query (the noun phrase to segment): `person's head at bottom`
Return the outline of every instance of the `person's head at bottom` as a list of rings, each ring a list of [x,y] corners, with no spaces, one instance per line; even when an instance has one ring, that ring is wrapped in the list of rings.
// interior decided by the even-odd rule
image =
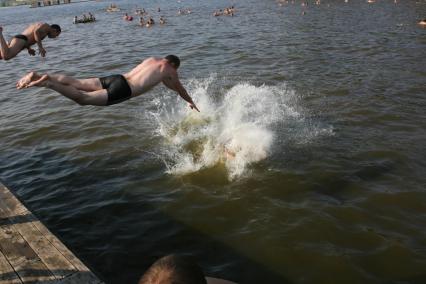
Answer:
[[[172,254],[161,258],[154,263],[144,274],[140,279],[138,284],[207,284],[204,274],[200,266],[196,265],[198,264],[189,257]]]

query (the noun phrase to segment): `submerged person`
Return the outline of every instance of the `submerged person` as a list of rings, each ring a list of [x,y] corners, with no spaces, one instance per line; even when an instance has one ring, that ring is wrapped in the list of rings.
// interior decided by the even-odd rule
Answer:
[[[177,70],[180,65],[180,59],[174,55],[169,55],[164,58],[148,58],[129,72],[122,75],[113,75],[99,78],[77,79],[68,76],[57,74],[47,74],[41,75],[31,71],[16,83],[17,90],[34,86],[49,88],[72,100],[81,105],[88,105],[105,106],[120,103],[129,99],[140,95],[148,91],[161,82],[167,87],[177,92],[184,100],[188,102],[191,108],[199,111],[191,98],[179,80]]]
[[[42,45],[42,41],[46,36],[50,38],[56,38],[61,33],[61,29],[59,25],[54,24],[50,25],[46,23],[34,23],[25,29],[23,33],[14,36],[12,40],[8,44],[5,40],[2,33],[3,29],[0,25],[0,59],[8,60],[16,56],[20,52],[24,49],[27,49],[29,54],[33,56],[35,55],[35,50],[30,47],[37,43],[39,52],[42,57],[45,57],[46,51]]]

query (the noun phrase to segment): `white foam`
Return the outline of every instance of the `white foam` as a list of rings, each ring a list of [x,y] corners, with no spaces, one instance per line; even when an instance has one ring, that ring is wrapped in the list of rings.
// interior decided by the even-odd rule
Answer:
[[[161,147],[161,154],[166,157],[167,169],[170,174],[181,175],[188,174],[220,164],[224,165],[231,180],[248,173],[249,166],[269,157],[277,132],[273,126],[287,119],[303,119],[301,115],[296,109],[295,94],[284,85],[280,86],[255,86],[248,83],[239,83],[227,90],[219,88],[221,81],[214,76],[204,80],[193,80],[185,85],[201,112],[198,113],[192,110],[175,95],[166,94],[155,99],[156,110],[151,113],[154,122],[157,126],[156,133],[163,138],[164,143]]]

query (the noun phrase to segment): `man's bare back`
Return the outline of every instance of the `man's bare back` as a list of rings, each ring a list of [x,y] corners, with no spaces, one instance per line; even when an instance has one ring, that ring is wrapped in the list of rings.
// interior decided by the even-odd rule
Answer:
[[[137,96],[148,91],[155,86],[160,83],[168,77],[177,76],[176,70],[171,67],[167,62],[167,61],[161,58],[155,58],[151,57],[143,61],[143,62],[127,73],[124,74],[124,76],[128,82],[132,90],[132,96]]]
[[[145,60],[140,64],[129,72],[124,75],[130,86],[132,90],[132,97],[137,96],[148,91],[152,88],[158,84],[162,82],[169,88],[176,91],[181,95],[187,92],[186,91],[181,84],[178,78],[177,70],[164,58],[154,58],[152,57]]]

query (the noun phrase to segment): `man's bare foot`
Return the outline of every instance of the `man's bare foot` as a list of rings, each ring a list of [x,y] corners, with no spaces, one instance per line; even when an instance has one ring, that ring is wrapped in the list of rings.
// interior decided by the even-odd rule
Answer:
[[[47,87],[48,80],[49,78],[47,74],[43,75],[38,79],[39,80],[33,81],[27,85],[27,88],[30,87],[34,86]]]
[[[16,84],[16,88],[19,89],[26,88],[30,87],[30,84],[34,82],[38,82],[43,76],[41,76],[35,72],[30,72],[19,80]],[[32,84],[31,86],[35,85],[36,84]]]
[[[33,78],[37,78],[38,74],[34,72],[30,72],[21,78],[16,84],[16,88],[19,89],[25,88],[33,79]]]

